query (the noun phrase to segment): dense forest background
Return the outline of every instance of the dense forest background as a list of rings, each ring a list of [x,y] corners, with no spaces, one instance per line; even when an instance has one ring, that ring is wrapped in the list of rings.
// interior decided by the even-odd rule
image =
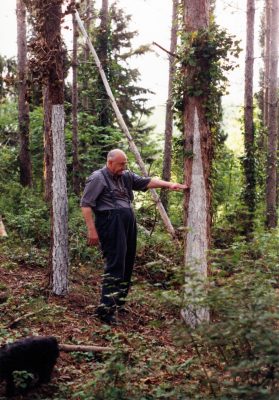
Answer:
[[[13,59],[0,54],[0,286],[0,344],[33,335],[54,335],[60,343],[110,346],[114,350],[61,353],[51,384],[32,389],[28,395],[15,398],[42,399],[221,399],[277,399],[279,395],[278,282],[279,253],[278,246],[278,32],[279,0],[247,0],[243,6],[246,17],[246,41],[242,42],[217,23],[215,1],[197,0],[173,0],[169,48],[164,48],[158,43],[133,47],[135,32],[130,29],[131,18],[121,7],[121,1],[65,1],[17,0],[18,54]],[[183,193],[160,192],[160,200],[154,202],[149,194],[137,194],[135,200],[139,231],[138,248],[133,285],[125,315],[119,315],[119,324],[113,328],[94,319],[94,310],[98,302],[103,264],[100,249],[87,247],[86,229],[80,210],[79,203],[86,178],[93,170],[103,166],[107,152],[117,147],[128,153],[130,170],[169,180],[189,183],[191,189]],[[155,49],[168,57],[169,69],[164,133],[153,125],[150,87],[145,87],[133,60]],[[232,111],[222,107],[222,99],[229,91],[228,73],[237,69],[243,59],[243,90],[237,123],[233,130],[223,122]],[[116,115],[88,42],[95,49],[123,120]],[[243,138],[243,152],[233,151],[227,140],[232,131]],[[65,18],[72,37],[70,49],[61,37],[61,23]],[[29,378],[22,371],[15,376],[18,389],[23,388]],[[86,44],[78,24],[79,15],[89,37]],[[255,36],[255,23],[259,19],[261,24],[259,37]],[[259,69],[257,63],[261,69],[258,83],[253,73]],[[4,398],[4,382],[0,387],[0,398]],[[261,55],[255,54],[255,46],[260,48]],[[134,155],[137,148],[143,160]]]

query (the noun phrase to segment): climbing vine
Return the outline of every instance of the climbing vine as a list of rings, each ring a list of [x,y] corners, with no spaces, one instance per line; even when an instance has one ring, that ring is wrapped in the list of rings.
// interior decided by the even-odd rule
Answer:
[[[59,11],[63,3],[63,0],[53,0],[49,1],[39,0],[23,0],[29,13],[29,18],[32,23],[33,35],[29,41],[28,49],[30,53],[29,66],[33,74],[34,80],[43,83],[49,79],[50,74],[52,74],[53,84],[61,84],[60,80],[63,79],[63,75],[52,72],[57,70],[56,66],[57,62],[57,58],[64,55],[61,37],[54,32],[52,23],[58,18],[62,20],[66,14],[73,12],[75,5],[74,0],[67,0],[66,5],[67,7],[64,13]]]
[[[232,58],[236,58],[241,50],[239,46],[239,41],[235,37],[228,34],[226,30],[222,29],[214,23],[211,23],[208,29],[203,29],[191,32],[185,32],[185,30],[180,34],[181,42],[178,52],[177,63],[177,72],[174,87],[174,110],[178,126],[182,131],[183,115],[183,107],[186,96],[191,97],[202,97],[206,115],[213,137],[218,140],[221,133],[220,124],[222,113],[220,100],[223,95],[227,93],[227,86],[228,80],[225,74],[236,67],[236,61]]]

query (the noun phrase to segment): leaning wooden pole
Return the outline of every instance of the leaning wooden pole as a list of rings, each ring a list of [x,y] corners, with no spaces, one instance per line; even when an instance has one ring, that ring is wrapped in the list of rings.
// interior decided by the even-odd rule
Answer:
[[[143,161],[137,147],[123,118],[110,87],[107,79],[101,64],[98,56],[94,48],[92,43],[89,38],[82,21],[77,10],[75,12],[77,22],[87,44],[92,54],[101,77],[112,106],[114,110],[120,127],[124,133],[128,140],[129,146],[134,155],[143,175],[148,177],[148,174]],[[150,189],[151,194],[160,214],[165,225],[167,230],[171,235],[174,239],[176,236],[175,231],[164,208],[158,195],[155,189]]]

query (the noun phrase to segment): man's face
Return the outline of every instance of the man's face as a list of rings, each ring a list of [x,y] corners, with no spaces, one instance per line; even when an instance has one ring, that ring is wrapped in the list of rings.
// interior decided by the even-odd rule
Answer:
[[[115,157],[113,160],[109,160],[108,165],[109,168],[111,172],[115,175],[121,175],[127,168],[127,160],[126,156],[120,154],[116,156]]]

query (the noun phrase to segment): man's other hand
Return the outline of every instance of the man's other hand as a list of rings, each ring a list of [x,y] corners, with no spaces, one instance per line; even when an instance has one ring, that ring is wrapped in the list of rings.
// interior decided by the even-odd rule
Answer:
[[[89,246],[97,246],[99,243],[99,239],[98,235],[96,231],[88,231],[87,241]]]

